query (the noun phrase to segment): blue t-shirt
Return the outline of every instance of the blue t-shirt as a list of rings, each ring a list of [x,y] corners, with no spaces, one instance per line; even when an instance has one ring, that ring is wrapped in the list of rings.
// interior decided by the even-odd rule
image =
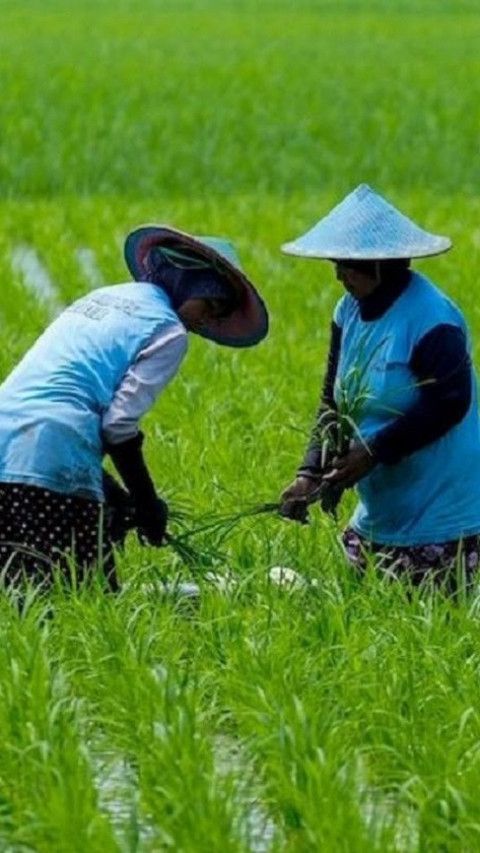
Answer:
[[[449,541],[480,532],[480,423],[476,380],[472,370],[472,402],[466,417],[442,437],[393,465],[378,464],[357,485],[360,501],[350,522],[356,531],[375,543],[395,545],[417,545]],[[334,320],[342,328],[342,343],[334,391],[336,405],[355,411],[354,418],[361,438],[366,441],[409,409],[419,398],[418,381],[408,366],[415,346],[427,333],[440,324],[455,325],[468,334],[463,316],[454,303],[423,276],[415,272],[408,287],[380,318],[367,321],[361,319],[358,302],[350,295],[344,296],[336,306]]]

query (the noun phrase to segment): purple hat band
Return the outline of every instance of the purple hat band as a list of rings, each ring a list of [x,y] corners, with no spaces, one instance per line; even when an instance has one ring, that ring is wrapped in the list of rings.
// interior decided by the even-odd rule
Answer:
[[[226,276],[239,295],[239,305],[228,317],[219,319],[213,318],[205,324],[199,334],[222,345],[237,347],[248,347],[256,344],[266,337],[269,323],[266,306],[253,285],[247,278],[241,269],[234,247],[229,243],[219,238],[198,238],[164,225],[146,225],[132,231],[126,238],[124,251],[126,263],[135,280],[142,281],[147,275],[146,260],[151,249],[157,246],[162,246],[181,251],[187,251],[209,262]]]

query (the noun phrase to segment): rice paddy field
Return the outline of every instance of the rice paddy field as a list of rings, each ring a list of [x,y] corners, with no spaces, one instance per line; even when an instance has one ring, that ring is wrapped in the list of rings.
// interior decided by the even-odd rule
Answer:
[[[141,547],[132,533],[118,562],[125,589],[116,597],[104,595],[99,583],[75,591],[0,597],[0,852],[5,853],[281,853],[439,853],[473,853],[480,850],[480,614],[477,596],[450,601],[439,594],[408,594],[404,586],[385,582],[372,568],[362,582],[352,575],[337,541],[355,500],[347,494],[336,522],[313,508],[308,527],[248,511],[277,497],[294,476],[315,411],[326,352],[331,312],[340,293],[330,264],[282,256],[280,244],[302,233],[359,183],[366,182],[427,229],[453,238],[453,252],[417,264],[461,306],[468,319],[480,366],[480,204],[479,197],[480,11],[475,0],[117,0],[3,0],[0,4],[0,377],[5,376],[57,311],[94,286],[128,280],[122,256],[124,235],[143,222],[164,222],[195,234],[229,236],[270,308],[270,338],[252,350],[228,350],[194,337],[180,373],[145,419],[146,456],[159,488],[180,520],[172,520],[170,531],[191,547],[194,559],[182,560],[177,549]],[[198,600],[165,593],[164,582],[199,584]],[[278,585],[268,572],[279,565],[301,573],[303,583]]]

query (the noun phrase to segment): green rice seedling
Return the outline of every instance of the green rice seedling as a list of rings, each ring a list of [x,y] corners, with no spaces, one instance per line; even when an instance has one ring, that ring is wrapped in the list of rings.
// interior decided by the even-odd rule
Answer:
[[[358,350],[358,363],[354,363],[343,377],[336,381],[336,399],[335,408],[326,407],[320,414],[313,432],[313,440],[320,450],[320,459],[322,471],[328,471],[333,467],[335,458],[342,456],[347,452],[353,441],[359,441],[368,449],[368,442],[363,437],[359,427],[366,408],[379,405],[369,387],[368,374],[370,367],[385,346],[386,340],[380,342],[365,360],[361,354],[367,343],[368,335],[359,341]],[[323,510],[331,514],[335,517],[338,505],[345,490],[340,486],[324,480],[308,498],[308,504],[319,500]],[[392,392],[392,396],[404,391],[420,387],[423,383],[414,382],[410,385],[395,388]],[[382,411],[395,416],[400,414],[393,406],[389,407],[382,404]]]

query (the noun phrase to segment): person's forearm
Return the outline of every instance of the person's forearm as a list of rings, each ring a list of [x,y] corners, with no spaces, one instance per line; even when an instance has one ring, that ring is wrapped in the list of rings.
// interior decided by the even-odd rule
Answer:
[[[137,506],[146,505],[155,505],[157,498],[157,494],[142,453],[143,433],[138,433],[137,437],[118,444],[108,444],[105,449],[109,454],[129,493]]]
[[[336,405],[334,399],[334,385],[338,367],[341,341],[341,329],[332,321],[327,367],[322,389],[321,398],[314,427],[301,465],[297,472],[298,476],[316,477],[320,475],[323,467],[324,457],[323,444],[327,429],[335,429],[335,415]]]
[[[122,506],[128,504],[131,500],[129,492],[124,488],[120,484],[111,474],[104,469],[102,469],[102,476],[104,497],[107,504]]]
[[[457,395],[452,395],[451,399],[445,396],[436,400],[422,398],[417,404],[387,427],[380,431],[369,443],[369,447],[376,460],[385,464],[394,464],[404,457],[408,456],[442,437],[453,427],[462,420],[469,407],[464,399],[460,399]]]

